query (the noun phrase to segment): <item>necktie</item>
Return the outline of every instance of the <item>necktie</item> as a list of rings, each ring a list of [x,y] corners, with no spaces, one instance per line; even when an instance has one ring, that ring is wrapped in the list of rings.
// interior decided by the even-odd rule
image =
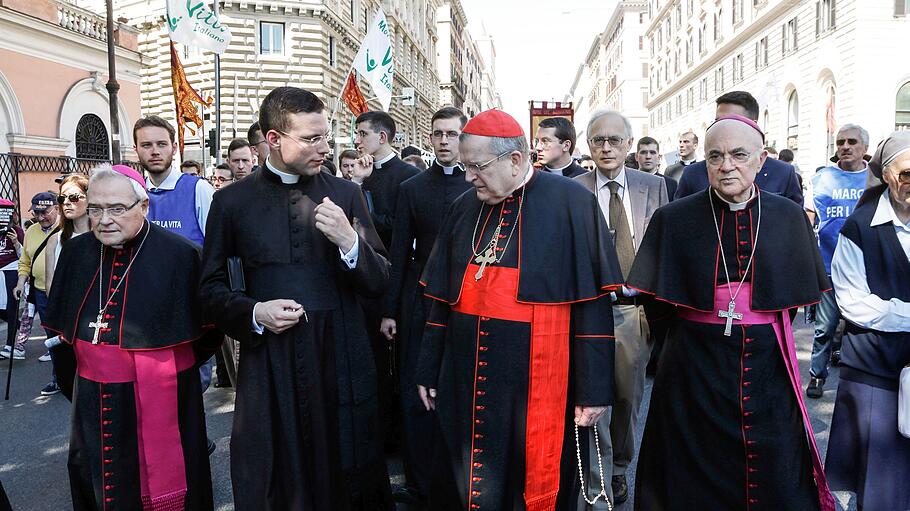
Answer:
[[[609,210],[609,221],[610,227],[614,234],[614,244],[624,278],[628,276],[635,256],[631,233],[624,206],[621,198],[619,194],[619,183],[615,181],[611,181],[606,184],[610,191]]]

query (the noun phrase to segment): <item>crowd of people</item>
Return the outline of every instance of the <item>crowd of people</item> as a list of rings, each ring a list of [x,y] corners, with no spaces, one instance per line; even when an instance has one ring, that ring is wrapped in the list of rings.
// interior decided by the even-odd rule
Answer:
[[[315,510],[393,509],[398,502],[414,510],[550,510],[611,509],[630,498],[628,472],[636,455],[635,510],[737,509],[835,510],[832,490],[855,492],[858,509],[872,511],[910,508],[910,440],[901,435],[898,401],[909,399],[899,381],[910,353],[910,134],[894,132],[869,155],[869,132],[855,123],[839,127],[833,159],[803,183],[788,149],[773,158],[759,124],[757,101],[745,90],[719,96],[714,120],[704,133],[680,133],[677,161],[663,169],[659,141],[636,134],[621,111],[593,112],[580,142],[569,119],[542,119],[533,141],[509,114],[491,109],[469,119],[456,107],[442,107],[431,118],[431,160],[421,151],[394,151],[396,124],[387,112],[369,111],[356,118],[352,148],[333,155],[324,103],[304,88],[280,87],[269,93],[246,137],[229,143],[226,161],[206,176],[201,164],[186,159],[176,168],[175,129],[159,116],[143,117],[132,128],[141,171],[119,164],[61,177],[58,193],[41,192],[32,199],[34,222],[25,231],[12,225],[0,240],[0,259],[7,290],[3,317],[11,326],[2,356],[21,360],[35,314],[45,328],[52,379],[41,394],[61,393],[74,402],[68,469],[74,509],[212,510],[213,496],[202,394],[210,384],[235,387],[230,476],[236,509]],[[804,398],[822,397],[831,364],[841,367],[826,459],[819,451]],[[802,387],[792,324],[801,306],[816,321],[809,383]],[[402,457],[405,483],[391,486],[386,459],[391,452]],[[641,410],[646,374],[654,374],[650,407]],[[638,453],[634,433],[643,420],[644,434]],[[24,295],[33,306],[15,307]]]

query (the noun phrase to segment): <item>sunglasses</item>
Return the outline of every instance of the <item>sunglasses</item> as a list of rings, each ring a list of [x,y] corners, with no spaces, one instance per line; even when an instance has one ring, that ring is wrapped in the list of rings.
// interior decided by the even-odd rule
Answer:
[[[77,193],[73,193],[71,194],[59,194],[57,197],[57,204],[63,205],[68,198],[71,203],[77,203],[86,197],[85,195]]]

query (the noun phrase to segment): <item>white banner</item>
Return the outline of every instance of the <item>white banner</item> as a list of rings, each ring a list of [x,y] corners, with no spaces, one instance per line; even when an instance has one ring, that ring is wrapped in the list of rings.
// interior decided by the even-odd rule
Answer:
[[[186,45],[210,50],[221,55],[226,49],[231,40],[231,33],[228,27],[222,24],[216,15],[203,0],[167,0],[167,12],[166,16],[170,36],[173,41]]]
[[[372,23],[360,48],[354,59],[353,66],[370,84],[374,93],[379,100],[384,110],[388,111],[391,103],[393,86],[392,85],[394,71],[393,50],[388,24],[383,10],[380,8]]]

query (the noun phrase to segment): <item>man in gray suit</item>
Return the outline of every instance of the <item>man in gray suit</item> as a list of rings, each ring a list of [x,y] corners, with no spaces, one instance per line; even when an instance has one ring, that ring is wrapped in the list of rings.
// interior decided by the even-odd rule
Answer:
[[[630,121],[618,112],[604,110],[593,113],[587,127],[588,144],[597,170],[574,178],[596,194],[602,213],[608,222],[623,274],[627,276],[650,219],[656,210],[669,202],[665,181],[662,177],[625,167],[624,160],[634,140]],[[616,397],[614,405],[598,424],[598,434],[604,471],[612,470],[611,492],[617,505],[629,498],[625,474],[634,454],[635,429],[644,387],[645,369],[651,350],[648,325],[643,309],[634,291],[623,288],[622,296],[617,296],[613,301],[614,331],[616,344],[615,359]],[[590,496],[600,491],[597,456],[592,440],[590,446],[590,470],[586,482]]]

